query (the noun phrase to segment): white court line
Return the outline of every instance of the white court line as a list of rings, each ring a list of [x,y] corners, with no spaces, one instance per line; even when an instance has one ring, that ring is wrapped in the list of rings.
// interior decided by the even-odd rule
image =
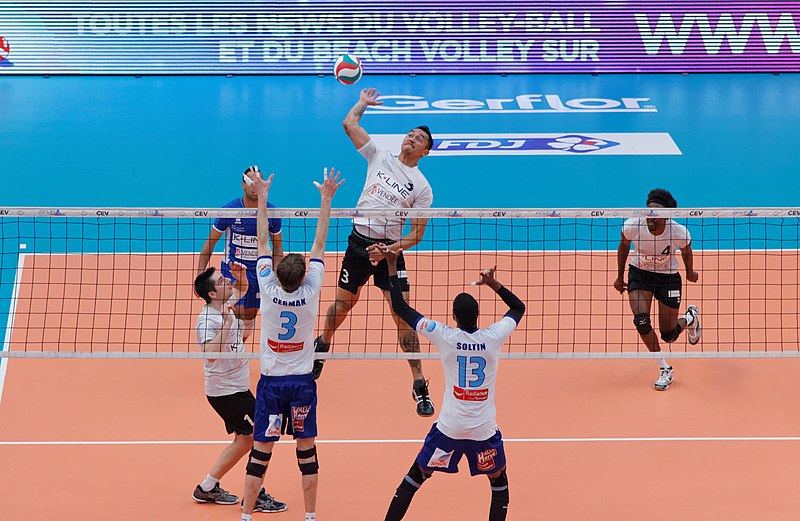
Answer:
[[[19,253],[14,280],[11,300],[9,306],[8,316],[2,349],[0,351],[9,351],[18,297],[18,294],[21,281],[25,258],[26,253]],[[5,360],[0,356],[0,402],[2,402],[2,397],[9,358]]]
[[[761,441],[773,442],[778,441],[800,441],[800,436],[761,436],[727,437],[612,437],[560,438],[503,438],[505,443],[590,443],[613,442],[738,442]],[[131,441],[0,441],[0,446],[44,446],[48,445],[71,446],[88,446],[92,445],[101,446],[144,445],[206,445],[229,444],[231,440],[133,440]],[[322,444],[423,444],[424,439],[353,439],[327,440],[318,438],[315,443]],[[293,444],[294,440],[285,440],[276,442],[282,444]]]

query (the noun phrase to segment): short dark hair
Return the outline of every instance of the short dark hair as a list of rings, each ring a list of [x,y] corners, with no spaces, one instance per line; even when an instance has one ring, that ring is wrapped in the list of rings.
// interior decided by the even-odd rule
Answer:
[[[276,267],[275,272],[279,282],[285,291],[293,291],[299,287],[306,273],[306,266],[304,257],[299,254],[293,253],[285,256]]]
[[[215,267],[210,267],[197,276],[194,282],[195,291],[200,297],[204,299],[207,304],[211,304],[212,300],[209,293],[216,290],[215,284],[212,277],[215,272]]]
[[[430,129],[427,125],[421,125],[419,126],[414,128],[422,130],[428,137],[427,149],[429,152],[432,148],[433,144],[433,140],[432,135]]]
[[[658,188],[651,190],[648,194],[646,204],[655,203],[660,205],[665,208],[677,208],[677,202],[670,192],[663,189]]]
[[[479,313],[479,307],[478,303],[474,297],[467,293],[460,293],[453,301],[453,312],[459,327],[467,329],[477,329],[477,321]]]

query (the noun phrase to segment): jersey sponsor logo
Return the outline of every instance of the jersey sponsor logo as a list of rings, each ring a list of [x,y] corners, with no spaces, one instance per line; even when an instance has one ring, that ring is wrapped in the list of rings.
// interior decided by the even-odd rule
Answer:
[[[262,277],[267,277],[271,274],[271,269],[267,263],[259,263],[258,267],[259,275]]]
[[[231,249],[231,256],[239,260],[246,261],[255,261],[258,257],[258,253],[256,249],[241,247],[233,246]]]
[[[304,342],[295,343],[289,342],[283,342],[273,341],[272,339],[268,339],[268,345],[274,352],[279,353],[285,353],[301,351],[304,346]]]
[[[427,320],[423,320],[420,325],[421,329],[430,333],[434,331],[436,327],[436,322],[434,321]]]
[[[381,180],[388,186],[390,191],[393,193],[395,192],[401,196],[405,199],[409,197],[410,193],[413,188],[413,184],[409,183],[405,185],[401,184],[395,180],[392,179],[389,175],[384,172],[379,170],[377,174],[377,178]]]
[[[487,401],[489,394],[488,388],[480,389],[465,389],[461,387],[455,386],[453,388],[453,394],[456,399],[463,401]]]
[[[266,436],[271,437],[277,436],[277,437],[281,436],[281,428],[283,419],[281,414],[273,415],[269,415],[268,426],[266,432]]]
[[[390,193],[378,185],[373,185],[369,193],[375,198],[382,199],[386,201],[390,204],[396,206],[399,202],[399,198],[393,194]]]
[[[445,469],[449,468],[451,459],[454,452],[454,450],[447,452],[437,447],[436,447],[432,455],[427,464],[428,467],[435,468],[441,468]]]
[[[479,471],[484,471],[484,472],[492,470],[495,466],[494,458],[497,454],[497,450],[492,448],[493,449],[488,449],[481,452],[477,453],[477,467]]]
[[[298,407],[292,406],[291,412],[292,416],[292,428],[295,433],[304,431],[304,426],[306,418],[308,415],[310,410],[310,406],[300,406]]]
[[[425,114],[438,113],[442,114],[533,113],[555,113],[630,112],[657,112],[657,108],[650,102],[650,97],[586,98],[563,99],[559,94],[520,94],[514,97],[494,98],[477,100],[467,99],[447,99],[429,100],[422,96],[389,94],[381,96],[382,105],[369,107],[366,111],[377,114]]]

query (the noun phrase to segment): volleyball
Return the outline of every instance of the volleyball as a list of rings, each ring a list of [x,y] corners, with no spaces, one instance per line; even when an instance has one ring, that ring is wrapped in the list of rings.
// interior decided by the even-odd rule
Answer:
[[[361,78],[363,71],[361,61],[355,56],[348,54],[344,54],[335,61],[334,68],[334,75],[339,82],[346,85],[351,85],[355,83]]]
[[[10,50],[10,46],[8,40],[4,37],[0,36],[0,61],[5,59],[8,57]]]

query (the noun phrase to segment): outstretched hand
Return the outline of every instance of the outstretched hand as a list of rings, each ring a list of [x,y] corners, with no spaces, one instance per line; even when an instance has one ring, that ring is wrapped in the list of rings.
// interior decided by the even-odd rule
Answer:
[[[373,106],[382,105],[384,102],[376,100],[381,94],[374,88],[367,88],[361,90],[360,97],[360,101],[365,103],[368,106]]]
[[[318,189],[320,191],[321,197],[324,200],[330,201],[333,197],[339,187],[344,183],[345,179],[339,180],[340,172],[336,172],[334,167],[331,167],[329,175],[327,166],[323,173],[323,183],[321,184],[315,180],[313,183]]]
[[[254,166],[249,169],[255,174],[251,177],[245,174],[245,179],[249,179],[256,193],[260,197],[266,197],[275,174],[271,174],[267,180],[263,180],[263,176],[257,166]]]
[[[497,289],[500,285],[495,277],[495,273],[497,269],[496,264],[493,268],[487,269],[482,269],[479,274],[479,280],[471,284],[474,285],[487,285],[493,289]]]
[[[241,296],[248,292],[249,283],[246,274],[246,266],[237,262],[230,262],[229,264],[230,272],[234,279],[232,284],[232,288],[240,293]]]

